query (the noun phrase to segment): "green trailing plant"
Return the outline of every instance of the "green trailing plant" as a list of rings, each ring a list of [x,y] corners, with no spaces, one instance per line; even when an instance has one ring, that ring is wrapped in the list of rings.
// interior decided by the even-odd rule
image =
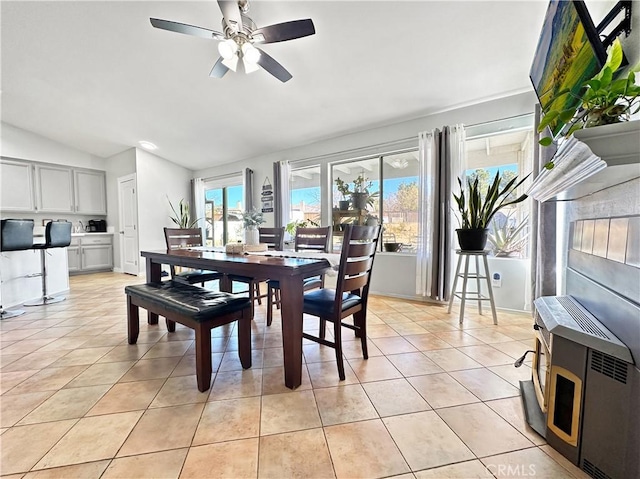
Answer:
[[[317,222],[310,219],[303,220],[294,220],[288,223],[285,227],[285,231],[291,236],[295,236],[297,228],[318,227],[319,225]]]
[[[616,39],[609,50],[607,60],[599,73],[590,79],[574,87],[561,90],[554,94],[543,111],[544,115],[537,130],[541,132],[549,125],[556,124],[557,138],[549,137],[542,138],[539,143],[546,147],[559,137],[569,137],[577,130],[594,126],[621,122],[629,119],[630,115],[640,110],[640,86],[635,84],[635,73],[640,71],[640,63],[630,70],[625,78],[614,79],[614,75],[621,65],[623,58],[622,47],[620,41]],[[571,107],[561,110],[551,108],[556,100],[567,95],[571,96],[575,101],[571,102]],[[551,162],[544,166],[548,169],[554,168]]]
[[[528,239],[528,235],[525,229],[528,224],[528,216],[523,219],[520,223],[515,226],[509,226],[511,215],[509,214],[501,225],[498,225],[496,221],[492,222],[488,238],[489,243],[492,245],[492,250],[495,256],[510,256],[516,253],[522,253],[522,250],[526,247]]]
[[[488,186],[487,190],[484,194],[480,190],[478,177],[474,180],[468,179],[467,184],[468,187],[466,193],[461,179],[457,178],[460,189],[460,195],[453,194],[460,213],[462,222],[461,229],[486,229],[491,220],[498,211],[504,207],[524,201],[527,197],[526,193],[516,197],[516,190],[527,179],[528,175],[519,181],[517,176],[513,178],[502,188],[500,188],[500,172],[498,171],[492,183]]]
[[[180,228],[185,229],[192,228],[197,226],[199,220],[197,219],[192,220],[190,213],[189,202],[182,199],[179,200],[178,206],[177,210],[174,206],[167,195],[167,199],[171,208],[173,215],[170,215],[170,219]]]

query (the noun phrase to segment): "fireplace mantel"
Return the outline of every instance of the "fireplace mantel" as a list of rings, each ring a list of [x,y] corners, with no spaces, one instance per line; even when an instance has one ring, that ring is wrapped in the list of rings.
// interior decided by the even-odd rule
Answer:
[[[592,153],[606,162],[606,168],[554,195],[545,201],[569,201],[579,199],[605,189],[625,182],[640,177],[640,120],[625,122],[579,130],[574,133],[576,149],[586,146],[590,149]],[[541,186],[543,190],[547,178],[553,178],[553,170],[551,170],[543,181]]]

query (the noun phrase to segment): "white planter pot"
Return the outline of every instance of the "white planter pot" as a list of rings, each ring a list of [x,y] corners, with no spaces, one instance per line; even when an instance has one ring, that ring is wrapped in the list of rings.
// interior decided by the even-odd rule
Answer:
[[[250,245],[257,245],[259,242],[259,233],[258,229],[254,227],[255,228],[247,228],[244,230],[244,234],[245,244]]]

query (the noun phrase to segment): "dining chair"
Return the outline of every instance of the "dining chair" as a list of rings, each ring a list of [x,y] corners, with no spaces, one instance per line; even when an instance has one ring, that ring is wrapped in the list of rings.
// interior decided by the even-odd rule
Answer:
[[[167,250],[172,251],[185,248],[203,246],[202,230],[198,228],[182,229],[184,228],[169,228],[165,227],[164,232]],[[176,271],[175,267],[171,264],[170,269],[172,279],[189,284],[195,284],[200,283],[203,287],[205,282],[219,280],[224,276],[222,273],[211,271],[188,269],[181,271]]]
[[[261,294],[260,283],[268,281],[268,278],[255,278],[237,275],[230,275],[229,277],[232,282],[244,283],[248,285],[249,298],[251,302],[251,316],[253,319],[254,313],[254,301],[257,301],[260,306],[262,303],[261,299],[266,296]],[[268,250],[273,250],[282,251],[284,244],[284,227],[276,228],[268,228],[259,228],[259,242],[262,244],[266,244]]]
[[[342,347],[341,330],[342,326],[354,330],[356,337],[360,338],[363,355],[363,359],[368,359],[366,329],[367,302],[372,268],[380,234],[380,226],[367,226],[347,225],[344,232],[338,276],[335,289],[323,288],[304,293],[303,313],[319,317],[319,333],[318,337],[303,332],[303,337],[310,340],[335,349],[338,370],[340,381],[345,379]],[[326,320],[334,323],[334,342],[325,339],[326,326]],[[342,321],[349,316],[353,316],[353,325]]]
[[[328,253],[330,246],[330,231],[331,227],[312,227],[308,228],[297,228],[294,243],[295,251],[312,252],[321,252]],[[280,309],[280,288],[279,281],[270,279],[267,283],[268,287],[267,296],[267,326],[272,325],[273,313],[273,306]],[[303,290],[306,291],[324,287],[324,275],[305,278],[303,285]]]

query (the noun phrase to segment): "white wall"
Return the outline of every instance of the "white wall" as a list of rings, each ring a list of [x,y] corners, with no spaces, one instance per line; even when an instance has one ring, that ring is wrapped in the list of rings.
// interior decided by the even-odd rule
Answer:
[[[7,123],[1,122],[0,127],[1,144],[0,152],[2,156],[49,163],[102,170],[106,169],[105,159],[73,148],[49,139],[32,132],[16,127]]]
[[[222,175],[248,167],[254,170],[254,183],[253,194],[256,201],[260,198],[261,187],[265,177],[269,176],[273,184],[273,162],[284,160],[292,161],[318,157],[322,157],[321,163],[339,159],[349,159],[349,151],[415,137],[415,146],[419,145],[417,138],[419,132],[459,123],[471,125],[532,113],[537,100],[534,93],[530,92],[501,98],[470,106],[466,106],[416,119],[330,139],[304,146],[258,157],[196,171],[195,177],[209,177]],[[372,292],[410,299],[423,300],[415,294],[415,256],[391,253],[387,254],[381,253],[376,259],[371,288]],[[498,296],[496,305],[501,308],[517,309],[512,301],[505,295],[505,301]],[[273,225],[273,214],[264,214],[269,224]]]
[[[121,153],[110,157],[106,161],[107,202],[107,224],[114,228],[115,232],[113,238],[113,252],[114,268],[117,272],[122,268],[120,252],[120,243],[121,239],[118,232],[119,228],[118,178],[136,172],[136,148],[131,148]]]
[[[166,249],[163,231],[163,227],[172,225],[170,218],[171,210],[167,198],[175,205],[183,198],[188,201],[190,197],[190,180],[193,176],[193,171],[182,167],[162,158],[140,149],[136,149],[136,165],[138,196],[139,250],[155,250]],[[145,262],[141,259],[140,264],[141,272],[145,270]]]
[[[204,178],[227,174],[248,167],[254,170],[253,197],[259,201],[262,183],[267,175],[273,181],[273,163],[282,160],[294,161],[323,156],[334,155],[340,156],[341,152],[358,149],[409,138],[415,138],[415,145],[419,144],[417,138],[419,132],[459,123],[470,125],[511,117],[533,112],[536,101],[535,94],[531,92],[506,97],[474,105],[462,107],[412,120],[329,139],[311,144],[249,159],[239,159],[231,163],[197,171],[194,176]],[[273,221],[273,214],[264,215],[268,221]],[[343,153],[342,158],[349,159],[348,153]]]

